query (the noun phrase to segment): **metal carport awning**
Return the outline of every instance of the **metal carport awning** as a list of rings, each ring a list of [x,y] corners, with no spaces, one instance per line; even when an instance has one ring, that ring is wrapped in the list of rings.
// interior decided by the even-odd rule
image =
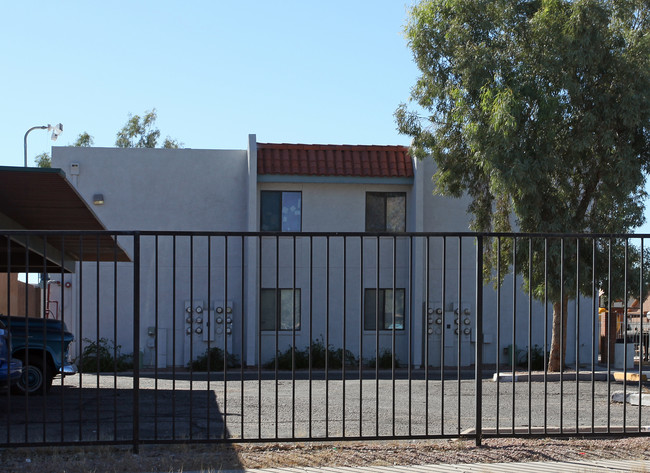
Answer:
[[[104,233],[106,229],[76,190],[65,178],[65,173],[60,169],[12,167],[0,167],[0,272],[49,272],[60,271],[73,272],[75,261],[130,261],[128,256],[111,235]],[[39,231],[28,235],[19,233],[26,230]]]

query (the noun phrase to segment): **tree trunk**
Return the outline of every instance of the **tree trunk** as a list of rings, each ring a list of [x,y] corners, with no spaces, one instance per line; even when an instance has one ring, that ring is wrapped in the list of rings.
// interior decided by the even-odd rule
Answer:
[[[565,296],[562,302],[553,302],[553,308],[552,331],[551,349],[548,364],[548,372],[559,372],[563,369],[564,365],[566,350],[567,326],[567,315],[568,297]],[[562,333],[562,341],[559,340]]]

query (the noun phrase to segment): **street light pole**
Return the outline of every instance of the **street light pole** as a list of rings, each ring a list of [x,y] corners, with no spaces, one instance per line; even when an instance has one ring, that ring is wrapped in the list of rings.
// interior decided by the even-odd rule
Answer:
[[[48,131],[52,130],[53,132],[51,138],[54,142],[63,131],[63,126],[60,122],[59,124],[53,126],[49,124],[45,126],[36,126],[31,128],[25,133],[24,138],[24,167],[28,167],[27,162],[27,140],[28,134],[32,131],[36,129],[47,129]]]

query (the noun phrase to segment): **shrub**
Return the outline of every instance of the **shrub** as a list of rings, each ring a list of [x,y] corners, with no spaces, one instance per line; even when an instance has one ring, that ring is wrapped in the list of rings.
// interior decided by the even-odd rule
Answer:
[[[349,350],[344,350],[341,348],[335,349],[332,344],[327,351],[323,340],[319,338],[313,341],[311,347],[311,367],[317,369],[324,369],[326,366],[325,360],[328,359],[328,369],[342,369],[344,362],[346,367],[355,367],[359,364],[356,356]],[[294,349],[292,354],[292,349],[290,346],[283,352],[278,351],[277,358],[278,370],[291,370],[294,357],[295,359],[295,369],[308,369],[310,365],[310,348],[308,346],[303,349]],[[276,358],[273,358],[262,365],[266,369],[275,369]]]
[[[219,371],[224,369],[224,351],[218,347],[212,347],[208,350],[207,348],[204,354],[197,357],[196,360],[192,361],[189,366],[194,371],[209,371]],[[227,368],[236,368],[240,367],[239,357],[235,355],[226,352],[226,358]]]
[[[536,371],[544,369],[544,353],[543,348],[535,344],[530,351],[531,355],[531,369]],[[515,346],[515,359],[514,357],[515,366],[521,368],[528,369],[528,348],[519,349],[519,348]],[[512,344],[511,345],[506,348],[506,352],[509,356]],[[508,364],[512,365],[512,358],[508,356],[509,357]]]
[[[379,369],[391,369],[393,359],[392,352],[387,349],[382,349],[379,355],[379,360],[378,365]],[[370,368],[375,368],[377,361],[375,357],[368,360],[367,365]],[[399,368],[400,364],[399,360],[397,356],[395,356],[394,363],[394,368]]]
[[[97,342],[89,339],[83,339],[86,344],[79,360],[78,367],[79,371],[85,373],[124,371],[133,369],[133,354],[121,354],[121,345],[117,345],[111,340],[104,338],[100,338]]]

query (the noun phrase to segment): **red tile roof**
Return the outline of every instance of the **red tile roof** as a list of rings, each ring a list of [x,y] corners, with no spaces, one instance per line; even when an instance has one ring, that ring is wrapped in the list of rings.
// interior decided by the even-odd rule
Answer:
[[[408,153],[408,148],[403,146],[355,145],[280,144],[257,143],[257,166],[258,174],[341,176],[380,177],[413,177],[413,168],[411,159]]]

